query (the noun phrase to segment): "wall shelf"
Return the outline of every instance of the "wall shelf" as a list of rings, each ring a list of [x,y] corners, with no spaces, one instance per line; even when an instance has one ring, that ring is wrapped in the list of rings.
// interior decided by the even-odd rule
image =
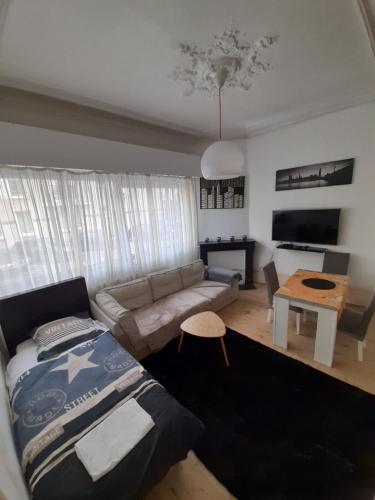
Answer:
[[[329,251],[325,248],[317,247],[312,247],[308,245],[296,245],[288,243],[282,243],[284,244],[280,244],[275,248],[280,249],[291,250],[296,251],[300,251],[318,253],[326,253]]]

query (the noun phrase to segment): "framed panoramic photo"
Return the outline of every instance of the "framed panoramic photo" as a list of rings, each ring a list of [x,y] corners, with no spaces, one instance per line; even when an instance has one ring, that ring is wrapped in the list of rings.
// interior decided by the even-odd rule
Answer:
[[[276,191],[290,190],[331,186],[344,185],[352,183],[354,163],[354,158],[347,159],[308,165],[281,170],[276,171]]]
[[[244,194],[245,176],[235,178],[220,180],[208,180],[200,177],[200,209],[221,209],[244,208]]]

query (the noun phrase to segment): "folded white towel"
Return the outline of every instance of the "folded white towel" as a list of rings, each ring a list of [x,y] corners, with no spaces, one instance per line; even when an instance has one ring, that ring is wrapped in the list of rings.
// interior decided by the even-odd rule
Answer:
[[[75,450],[78,457],[82,462],[93,481],[96,481],[115,467],[137,444],[151,429],[154,425],[154,422],[150,415],[132,398],[116,410],[102,422],[88,433],[75,444]]]

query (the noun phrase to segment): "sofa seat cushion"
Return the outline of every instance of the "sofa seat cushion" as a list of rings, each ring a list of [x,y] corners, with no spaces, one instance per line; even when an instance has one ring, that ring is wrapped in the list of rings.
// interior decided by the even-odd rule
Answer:
[[[197,260],[187,265],[180,267],[179,270],[181,274],[184,289],[187,288],[198,282],[203,280],[204,274],[204,265],[202,260]]]
[[[210,301],[210,310],[217,311],[237,298],[234,292],[234,290],[230,285],[219,282],[202,280],[189,288],[192,290],[196,293],[204,297]]]
[[[152,293],[150,283],[147,277],[138,279],[125,283],[105,288],[103,291],[109,294],[123,307],[129,310],[137,309],[153,302]]]
[[[182,289],[183,287],[181,274],[177,268],[166,270],[156,272],[148,275],[150,281],[152,292],[153,300],[156,301],[164,297],[172,294]]]
[[[203,280],[195,284],[190,287],[190,289],[206,298],[210,300],[214,300],[219,296],[226,293],[230,287],[230,285],[219,282]]]
[[[133,312],[135,320],[139,328],[140,334],[151,350],[155,351],[159,350],[179,334],[179,326],[183,320],[192,315],[208,309],[210,305],[210,300],[191,289],[185,289],[159,300],[151,305],[143,307]]]

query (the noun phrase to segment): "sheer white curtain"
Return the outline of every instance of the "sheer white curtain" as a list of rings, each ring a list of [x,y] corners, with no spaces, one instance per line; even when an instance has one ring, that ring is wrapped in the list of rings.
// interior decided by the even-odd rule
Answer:
[[[197,257],[196,205],[192,179],[174,177],[86,172],[75,172],[63,170],[0,166],[0,296],[79,275],[85,275],[90,292],[109,283],[134,278],[146,272],[187,262]]]

